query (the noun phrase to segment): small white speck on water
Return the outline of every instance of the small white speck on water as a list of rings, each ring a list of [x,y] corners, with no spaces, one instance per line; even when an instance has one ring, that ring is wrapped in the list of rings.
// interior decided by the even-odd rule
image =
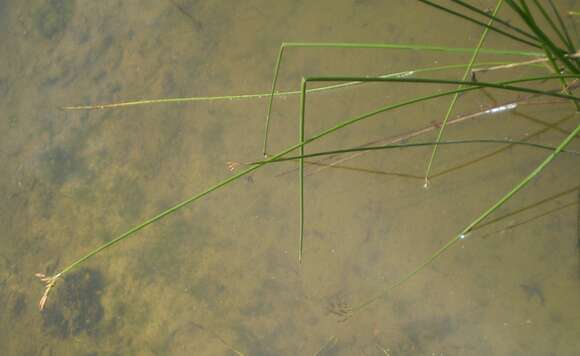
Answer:
[[[504,105],[495,107],[484,111],[484,114],[494,114],[512,110],[516,109],[518,105],[517,103],[511,103]]]

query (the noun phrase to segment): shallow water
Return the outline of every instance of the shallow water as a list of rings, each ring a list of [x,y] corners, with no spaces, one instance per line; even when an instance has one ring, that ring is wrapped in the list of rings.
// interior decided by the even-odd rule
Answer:
[[[71,0],[0,1],[0,136],[0,160],[5,168],[0,176],[0,242],[0,354],[5,355],[236,355],[509,355],[574,355],[580,331],[579,205],[580,157],[563,153],[537,179],[421,273],[345,321],[340,310],[361,304],[418,266],[542,162],[548,152],[528,147],[484,144],[440,146],[430,189],[424,189],[422,179],[431,148],[371,152],[329,168],[307,164],[304,261],[298,266],[298,186],[294,163],[266,166],[162,220],[89,260],[58,283],[42,313],[36,306],[44,290],[34,273],[54,273],[84,254],[156,214],[230,176],[226,162],[260,159],[267,100],[263,99],[151,105],[92,111],[62,111],[60,106],[108,103],[149,98],[265,93],[270,89],[273,65],[281,42],[379,42],[474,47],[482,30],[414,2],[352,1],[305,1],[253,2],[137,1],[75,2]],[[374,75],[469,62],[469,55],[384,50],[288,49],[280,75],[279,90],[299,90],[300,78],[307,75]],[[479,116],[448,128],[446,139],[510,137],[555,146],[579,123],[572,106],[568,104],[520,105],[515,111]],[[307,104],[307,136],[380,106],[443,89],[421,84],[372,84],[310,95]],[[349,147],[430,127],[445,114],[449,97],[373,117],[309,145],[307,151]],[[275,153],[297,141],[298,96],[288,96],[275,101],[269,152]],[[512,100],[517,96],[490,90],[460,97],[454,116],[475,113]],[[546,72],[539,68],[500,71],[480,77],[489,80]],[[486,44],[494,48],[515,48],[511,42],[491,33]],[[421,75],[460,79],[461,70]],[[576,1],[558,1],[564,10],[578,8]],[[409,141],[434,140],[435,130]],[[480,61],[520,59],[481,55]],[[494,7],[492,1],[475,1],[479,7]],[[580,139],[576,138],[569,149],[580,150]]]

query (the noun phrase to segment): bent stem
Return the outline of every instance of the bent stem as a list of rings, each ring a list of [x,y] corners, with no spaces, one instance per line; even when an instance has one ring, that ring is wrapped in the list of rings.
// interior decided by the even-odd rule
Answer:
[[[460,84],[458,89],[443,93],[445,95],[451,93],[456,94],[487,87],[513,91],[525,92],[571,99],[575,101],[580,99],[570,95],[549,92],[526,88],[513,86],[508,84],[539,80],[540,77],[528,78],[514,80],[498,83],[478,82],[466,81],[417,78],[390,78],[348,77],[308,77],[302,79],[301,90],[299,123],[299,139],[300,155],[304,156],[304,144],[305,140],[304,135],[305,115],[306,87],[308,82],[348,82],[352,81],[363,82],[393,82],[414,83],[437,84]],[[303,158],[299,158],[298,174],[299,178],[299,245],[298,262],[301,263],[302,259],[304,240],[304,162]],[[561,76],[549,76],[544,78],[580,77],[577,75],[567,75]],[[381,112],[386,111],[391,109],[384,110],[380,109],[371,113],[371,117]],[[434,94],[431,98],[437,97],[439,94]],[[465,89],[464,86],[470,86]]]
[[[360,310],[370,305],[383,297],[393,289],[407,281],[433,263],[436,259],[460,240],[464,238],[480,223],[486,218],[509,200],[514,195],[527,185],[528,183],[545,169],[547,165],[551,163],[566,147],[580,132],[580,123],[559,145],[556,149],[541,162],[532,172],[501,198],[491,207],[474,220],[457,235],[450,240],[416,268],[382,291],[375,296],[357,306],[351,308],[349,318],[355,312]]]
[[[455,84],[467,84],[473,87],[447,91],[422,97],[418,97],[402,102],[385,106],[372,111],[346,120],[286,149],[268,159],[250,167],[212,186],[206,190],[188,199],[183,201],[134,227],[110,241],[100,246],[73,262],[58,273],[50,277],[38,274],[37,275],[46,286],[40,305],[44,307],[50,291],[58,279],[75,267],[104,250],[115,245],[149,225],[169,215],[203,197],[250,173],[266,164],[279,158],[302,146],[312,142],[336,131],[383,112],[425,101],[453,94],[457,92],[473,90],[485,86],[495,87],[500,89],[530,92],[570,99],[578,100],[578,98],[564,94],[550,93],[545,93],[530,89],[510,86],[505,84],[557,78],[561,76],[550,76],[546,77],[529,78],[497,83],[468,83],[460,81],[439,81],[440,83]],[[417,78],[409,82],[437,83],[438,81]],[[327,79],[311,78],[304,81],[328,81]],[[402,81],[401,79],[390,78],[389,80]],[[301,96],[305,96],[306,92],[302,91]],[[370,80],[363,77],[361,81]],[[380,78],[382,82],[388,78]],[[331,81],[342,81],[340,79]]]
[[[489,27],[485,27],[474,52],[473,53],[464,73],[462,80],[466,80],[468,78],[473,67],[487,35]],[[448,121],[454,108],[460,94],[455,94],[452,98],[442,123],[437,135],[436,141],[441,141],[444,132],[447,126]],[[430,184],[429,180],[433,163],[437,153],[438,145],[434,145],[432,150],[431,155],[428,161],[424,181],[424,187],[428,188]],[[491,16],[495,16],[501,7],[503,0],[499,0]],[[488,21],[488,26],[492,26],[493,18]]]
[[[461,48],[426,45],[419,45],[382,43],[315,43],[293,42],[283,42],[280,47],[274,68],[274,73],[265,123],[263,146],[263,153],[264,157],[268,156],[267,150],[271,117],[274,96],[277,96],[276,87],[282,60],[286,48],[339,48],[337,49],[354,48],[404,50],[429,51],[435,52],[458,53],[473,53],[474,48]],[[488,49],[483,48],[479,51],[483,53],[499,55],[511,55],[529,57],[542,57],[544,53],[540,52]]]

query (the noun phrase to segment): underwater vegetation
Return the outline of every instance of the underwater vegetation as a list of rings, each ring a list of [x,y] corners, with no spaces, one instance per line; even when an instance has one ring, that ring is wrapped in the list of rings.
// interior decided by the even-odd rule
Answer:
[[[165,218],[220,189],[268,165],[291,161],[297,164],[299,210],[297,214],[300,218],[296,254],[299,265],[304,261],[304,246],[308,239],[304,232],[308,217],[304,208],[305,192],[304,188],[306,160],[318,157],[343,157],[322,164],[321,168],[339,165],[346,158],[369,151],[411,149],[415,147],[428,147],[432,149],[421,184],[428,190],[432,184],[432,167],[437,164],[438,148],[447,145],[458,147],[473,144],[525,146],[546,153],[542,162],[471,221],[465,222],[464,227],[425,260],[399,278],[383,286],[373,295],[355,306],[340,301],[331,305],[328,311],[340,321],[346,320],[359,311],[385,297],[388,292],[410,280],[448,250],[470,235],[495,212],[532,181],[561,154],[579,155],[568,147],[580,134],[580,122],[554,147],[524,140],[483,138],[466,140],[445,140],[445,130],[452,125],[479,117],[515,110],[521,105],[539,98],[545,98],[577,108],[579,99],[574,93],[580,77],[579,55],[563,21],[553,2],[499,1],[493,11],[478,9],[462,1],[452,1],[462,12],[429,1],[420,2],[449,13],[453,18],[477,23],[482,29],[481,37],[475,48],[454,48],[431,45],[364,43],[282,43],[276,60],[270,93],[212,97],[155,99],[83,106],[67,106],[63,110],[107,110],[139,105],[150,105],[206,101],[268,99],[263,146],[263,160],[248,162],[228,162],[233,175],[179,202],[86,253],[51,275],[37,274],[46,287],[38,306],[43,312],[44,323],[51,332],[61,337],[94,331],[103,313],[99,295],[105,282],[96,270],[76,269],[93,257],[131,237],[138,236],[137,232]],[[292,92],[278,92],[277,83],[284,56],[288,51],[309,49],[307,48],[374,49],[381,50],[458,53],[473,55],[470,62],[460,66],[464,71],[463,78],[441,79],[430,78],[430,74],[458,68],[454,66],[423,68],[377,76],[309,76],[302,78],[300,89]],[[434,94],[414,97],[401,102],[386,104],[368,112],[351,117],[307,137],[304,129],[308,118],[308,98],[315,93],[371,84],[431,85]],[[309,150],[309,145],[325,137],[382,113],[426,102],[438,98],[450,98],[449,107],[442,120],[387,141],[366,143],[354,147],[316,152]],[[300,96],[299,128],[295,143],[277,152],[270,152],[269,137],[272,110],[277,98],[291,95]],[[451,116],[462,93],[494,89],[507,93],[517,93],[519,97],[491,107],[473,109],[473,114],[456,117]],[[59,11],[58,17],[48,8],[39,15],[43,18],[40,32],[49,37],[57,35],[67,24],[67,11]],[[490,30],[530,49],[499,50],[485,47],[485,37]],[[539,69],[534,75],[493,82],[484,80],[486,72],[508,71],[520,67]],[[498,56],[519,56],[521,61],[498,60],[493,63],[481,63],[476,59],[482,53]],[[498,15],[502,5],[510,9],[512,15],[520,19],[520,24],[514,24]],[[543,302],[544,297],[529,284],[523,284],[522,290]],[[436,140],[428,141],[409,141],[428,132],[437,132]],[[67,1],[50,1],[52,7],[69,6]],[[49,302],[49,296],[60,301],[57,305]],[[549,89],[538,83],[549,83]],[[59,152],[55,152],[56,159],[63,155]]]

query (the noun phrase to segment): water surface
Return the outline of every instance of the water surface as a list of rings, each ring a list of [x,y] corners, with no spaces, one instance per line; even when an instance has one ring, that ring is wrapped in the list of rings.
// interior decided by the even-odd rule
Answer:
[[[364,302],[423,262],[543,161],[548,152],[527,147],[485,144],[441,147],[434,166],[431,188],[423,189],[423,177],[430,147],[369,153],[327,169],[307,164],[304,261],[298,266],[298,186],[294,163],[267,166],[158,222],[72,271],[54,290],[43,313],[36,306],[44,288],[33,274],[56,272],[84,254],[143,221],[231,175],[226,162],[260,159],[266,104],[264,99],[153,105],[94,111],[62,111],[59,107],[153,98],[263,93],[270,89],[273,65],[281,42],[380,42],[475,47],[482,30],[412,1],[276,1],[225,2],[169,1],[39,1],[0,1],[0,135],[0,158],[4,168],[0,180],[0,242],[0,353],[7,355],[316,355],[447,355],[574,355],[580,330],[580,273],[578,245],[578,198],[580,167],[578,156],[564,154],[513,199],[421,273],[345,321],[339,311]],[[382,50],[289,49],[280,74],[279,90],[298,90],[302,75],[377,75],[442,65],[468,63],[469,55]],[[514,111],[473,119],[450,127],[445,138],[512,138],[556,146],[579,122],[570,103],[520,106]],[[414,84],[372,84],[308,96],[306,134],[311,135],[348,118],[412,96],[428,94],[444,88]],[[307,151],[346,147],[399,136],[431,125],[445,114],[449,97],[374,117],[308,146]],[[277,152],[297,141],[298,97],[275,100],[269,151]],[[473,113],[516,99],[516,95],[490,91],[462,96],[453,116]],[[483,79],[496,80],[544,72],[541,68],[491,73]],[[490,33],[488,47],[526,49]],[[461,69],[429,76],[460,79]],[[410,141],[434,140],[435,129]],[[560,1],[563,10],[576,9],[577,1]],[[482,55],[480,61],[523,60]],[[474,1],[480,7],[493,7],[494,1]],[[573,140],[570,149],[580,150],[580,140]],[[574,20],[567,19],[575,36]]]

